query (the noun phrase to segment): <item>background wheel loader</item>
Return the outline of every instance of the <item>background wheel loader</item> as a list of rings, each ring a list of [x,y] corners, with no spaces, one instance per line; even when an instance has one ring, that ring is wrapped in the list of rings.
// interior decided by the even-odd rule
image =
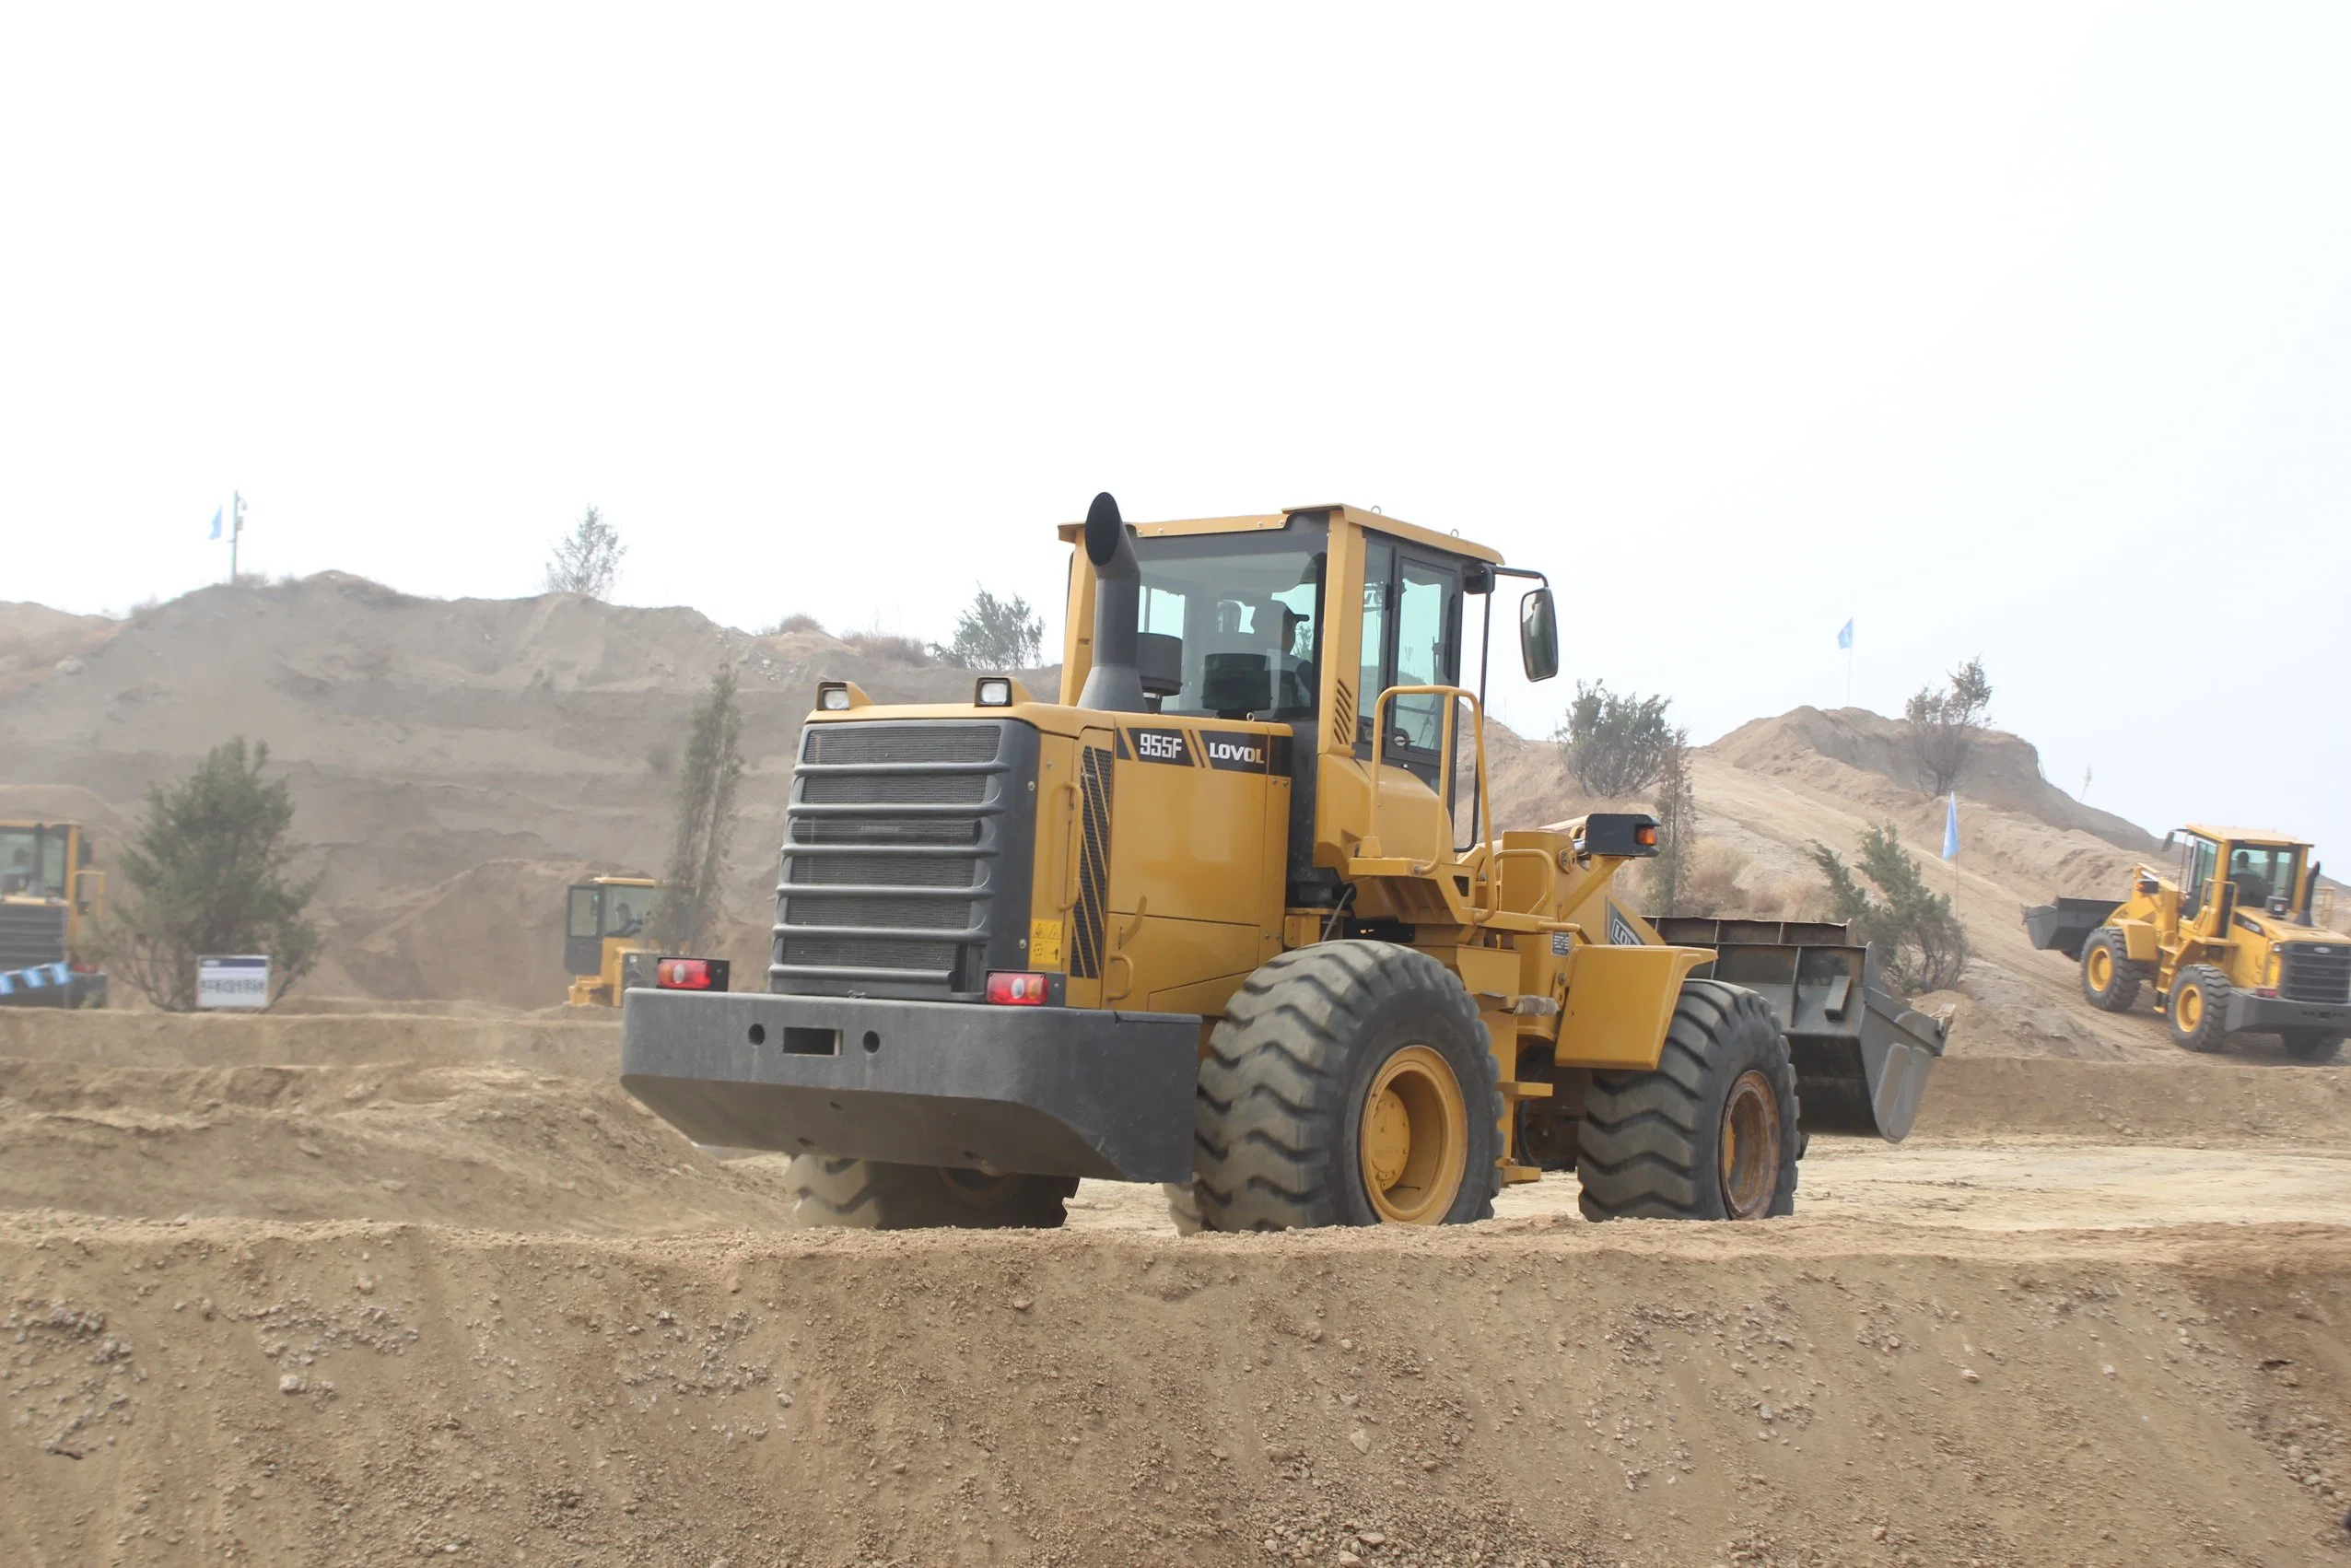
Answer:
[[[0,820],[0,1006],[104,1007],[109,981],[90,953],[91,927],[103,903],[105,876],[93,864],[95,857],[88,829],[80,824]]]
[[[565,951],[566,971],[574,977],[567,994],[567,1006],[618,1006],[625,987],[624,965],[629,954],[653,952],[655,945],[648,929],[662,889],[650,878],[603,876],[567,888]]]
[[[1062,535],[1074,544],[1060,700],[1040,702],[1008,675],[979,676],[970,703],[879,708],[851,683],[825,682],[803,734],[786,826],[767,994],[626,990],[623,1084],[698,1143],[791,1152],[803,1220],[862,1225],[1057,1225],[1077,1178],[1164,1182],[1179,1227],[1229,1230],[1479,1220],[1502,1185],[1573,1164],[1592,1217],[1756,1218],[1789,1212],[1807,1131],[1905,1135],[1943,1036],[1940,1024],[1894,1007],[1841,928],[1642,920],[1614,895],[1615,872],[1657,848],[1653,817],[1606,813],[1542,829],[1493,832],[1480,702],[1495,596],[1505,576],[1531,580],[1517,605],[1519,656],[1531,680],[1557,673],[1554,603],[1542,579],[1456,537],[1340,505],[1128,527],[1107,494]],[[1463,677],[1475,641],[1478,690]]]
[[[2111,1012],[2129,1010],[2144,986],[2151,985],[2176,1044],[2193,1052],[2218,1052],[2234,1035],[2275,1033],[2290,1055],[2309,1062],[2334,1059],[2351,1025],[2351,937],[2333,928],[2332,889],[2320,888],[2320,869],[2307,843],[2266,830],[2191,825],[2168,837],[2178,860],[2173,868],[2134,867],[2129,895],[2122,900],[2064,897],[2024,912],[2032,944],[2079,960],[2084,996],[2094,1006]]]

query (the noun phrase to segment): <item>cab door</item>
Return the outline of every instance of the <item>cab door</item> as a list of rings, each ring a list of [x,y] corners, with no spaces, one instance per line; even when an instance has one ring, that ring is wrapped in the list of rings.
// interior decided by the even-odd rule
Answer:
[[[1458,685],[1463,585],[1460,561],[1370,534],[1365,544],[1365,578],[1360,691],[1364,695],[1363,715],[1359,723],[1358,756],[1368,762],[1373,751],[1372,697],[1393,686]],[[1397,697],[1382,713],[1387,731],[1383,755],[1389,764],[1403,767],[1452,804],[1451,774],[1445,746],[1446,698],[1430,694]]]

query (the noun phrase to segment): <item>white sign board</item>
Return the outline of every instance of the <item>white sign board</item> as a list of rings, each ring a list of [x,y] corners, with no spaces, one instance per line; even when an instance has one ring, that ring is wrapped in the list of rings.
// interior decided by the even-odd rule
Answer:
[[[269,1005],[270,959],[265,955],[200,957],[196,1001],[199,1009],[261,1009]]]

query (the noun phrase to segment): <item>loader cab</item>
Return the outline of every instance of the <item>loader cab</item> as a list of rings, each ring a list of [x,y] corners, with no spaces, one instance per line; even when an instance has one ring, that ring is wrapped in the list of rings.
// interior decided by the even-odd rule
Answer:
[[[602,877],[567,888],[565,968],[574,978],[568,1000],[572,1006],[618,1004],[622,961],[626,954],[653,946],[648,929],[661,888],[650,878]]]
[[[2195,920],[2225,902],[2228,911],[2306,919],[2316,868],[2308,865],[2310,846],[2274,833],[2254,829],[2193,825],[2177,831],[2181,920]]]

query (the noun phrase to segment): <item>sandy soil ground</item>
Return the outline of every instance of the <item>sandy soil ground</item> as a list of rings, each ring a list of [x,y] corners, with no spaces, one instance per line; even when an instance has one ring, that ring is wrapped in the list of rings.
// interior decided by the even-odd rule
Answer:
[[[2341,1416],[2351,1380],[2351,1069],[1960,1059],[1947,1063],[1912,1143],[1815,1142],[1795,1220],[1741,1228],[1582,1222],[1567,1176],[1509,1191],[1494,1223],[1446,1232],[1176,1238],[1152,1189],[1088,1184],[1062,1233],[861,1235],[792,1229],[777,1161],[698,1152],[612,1089],[609,1021],[320,1013],[251,1020],[0,1015],[0,1561],[784,1564],[1122,1563],[1976,1564],[2351,1562],[2351,1443]],[[2108,1124],[2063,1137],[2093,1086]]]

